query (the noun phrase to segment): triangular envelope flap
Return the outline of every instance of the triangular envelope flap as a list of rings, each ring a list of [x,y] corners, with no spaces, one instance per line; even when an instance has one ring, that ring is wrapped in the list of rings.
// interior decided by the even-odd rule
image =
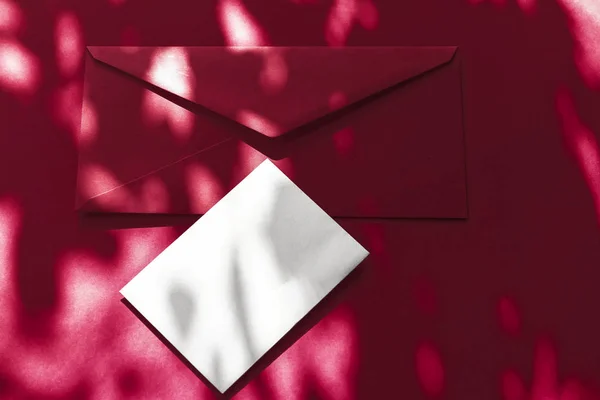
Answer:
[[[266,136],[275,137],[326,115],[332,111],[354,103],[394,85],[417,76],[449,62],[455,54],[456,46],[442,47],[356,47],[338,48],[316,47],[246,47],[242,48],[216,47],[87,47],[94,58],[119,69],[129,74],[240,123]]]

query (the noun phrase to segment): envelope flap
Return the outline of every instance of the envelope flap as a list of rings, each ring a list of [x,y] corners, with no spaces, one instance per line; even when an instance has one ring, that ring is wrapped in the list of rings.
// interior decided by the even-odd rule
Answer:
[[[338,48],[316,47],[146,47],[87,47],[95,59],[240,123],[268,137],[277,137],[336,110],[355,103],[392,86],[415,77],[451,61],[457,47],[358,47]]]

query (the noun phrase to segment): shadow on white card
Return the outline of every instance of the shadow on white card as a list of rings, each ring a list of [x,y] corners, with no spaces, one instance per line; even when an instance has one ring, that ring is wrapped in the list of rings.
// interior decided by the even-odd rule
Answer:
[[[328,315],[346,299],[346,294],[363,279],[366,267],[363,263],[356,268],[345,278],[316,306],[303,318],[278,342],[252,365],[229,389],[222,393],[193,365],[189,362],[183,354],[176,348],[124,297],[121,301],[145,326],[170,351],[211,390],[218,400],[232,399],[252,381],[255,385],[254,390],[260,394],[265,390],[272,391],[264,387],[266,383],[260,373],[277,359],[324,318]],[[216,371],[220,368],[218,359],[215,359],[213,364]],[[270,398],[268,394],[258,397],[266,399]]]
[[[184,286],[173,285],[169,290],[169,304],[173,311],[175,322],[182,336],[186,337],[189,333],[192,321],[196,318],[196,312],[195,301],[192,293],[190,293]]]
[[[121,290],[125,298],[153,328],[213,386],[221,393],[229,393],[240,389],[235,383],[272,348],[353,270],[369,253],[269,161],[265,161],[156,258]]]

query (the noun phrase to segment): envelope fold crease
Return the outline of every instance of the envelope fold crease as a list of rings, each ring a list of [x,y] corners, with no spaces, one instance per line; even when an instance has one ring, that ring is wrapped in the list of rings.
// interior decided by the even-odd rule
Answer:
[[[455,47],[266,47],[235,49],[220,47],[116,47],[90,46],[86,55],[84,94],[86,107],[94,111],[96,134],[80,140],[76,209],[86,212],[184,214],[203,214],[263,161],[269,158],[321,207],[333,217],[382,218],[467,218],[467,202],[460,55]]]
[[[339,48],[313,47],[276,47],[252,49],[242,52],[223,47],[175,47],[165,48],[143,47],[133,50],[126,47],[93,47],[87,47],[94,59],[118,69],[128,74],[239,123],[268,137],[280,136],[346,105],[352,104],[396,84],[418,76],[451,61],[456,51],[456,47],[361,47]],[[264,59],[274,52],[282,59],[286,69],[287,81],[280,93],[273,94],[261,87],[261,75],[274,68]]]

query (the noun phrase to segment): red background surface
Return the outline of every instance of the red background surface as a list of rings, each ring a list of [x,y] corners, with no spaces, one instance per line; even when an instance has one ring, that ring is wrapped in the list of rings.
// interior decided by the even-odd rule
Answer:
[[[373,221],[341,220],[341,224],[371,251],[369,259],[330,301],[327,316],[235,395],[237,399],[570,399],[597,399],[600,395],[600,324],[597,320],[599,264],[600,158],[597,141],[600,128],[599,6],[590,0],[503,0],[470,2],[466,0],[354,1],[194,1],[116,0],[86,1],[0,0],[0,399],[161,399],[214,398],[213,393],[120,301],[118,290],[194,220],[188,217],[79,219],[74,210],[77,147],[75,137],[81,93],[81,61],[84,45],[207,45],[238,44],[303,45],[459,45],[462,51],[470,217],[468,221],[417,220]]]
[[[366,47],[356,48],[302,47],[256,47],[240,52],[228,47],[147,47],[133,50],[129,47],[88,47],[96,59],[86,56],[84,88],[85,107],[79,151],[78,180],[79,210],[127,213],[203,214],[269,155],[274,163],[332,217],[416,218],[464,218],[467,214],[463,119],[460,60],[455,47],[430,48],[418,47]],[[159,95],[147,88],[148,74],[152,80],[162,78],[161,89],[183,92],[200,105],[183,103],[169,95]],[[335,95],[346,100],[346,107],[334,111],[329,104]],[[273,127],[280,130],[280,137],[267,137]],[[273,79],[276,75],[281,82],[274,88]],[[125,75],[124,71],[135,74],[136,78]]]

